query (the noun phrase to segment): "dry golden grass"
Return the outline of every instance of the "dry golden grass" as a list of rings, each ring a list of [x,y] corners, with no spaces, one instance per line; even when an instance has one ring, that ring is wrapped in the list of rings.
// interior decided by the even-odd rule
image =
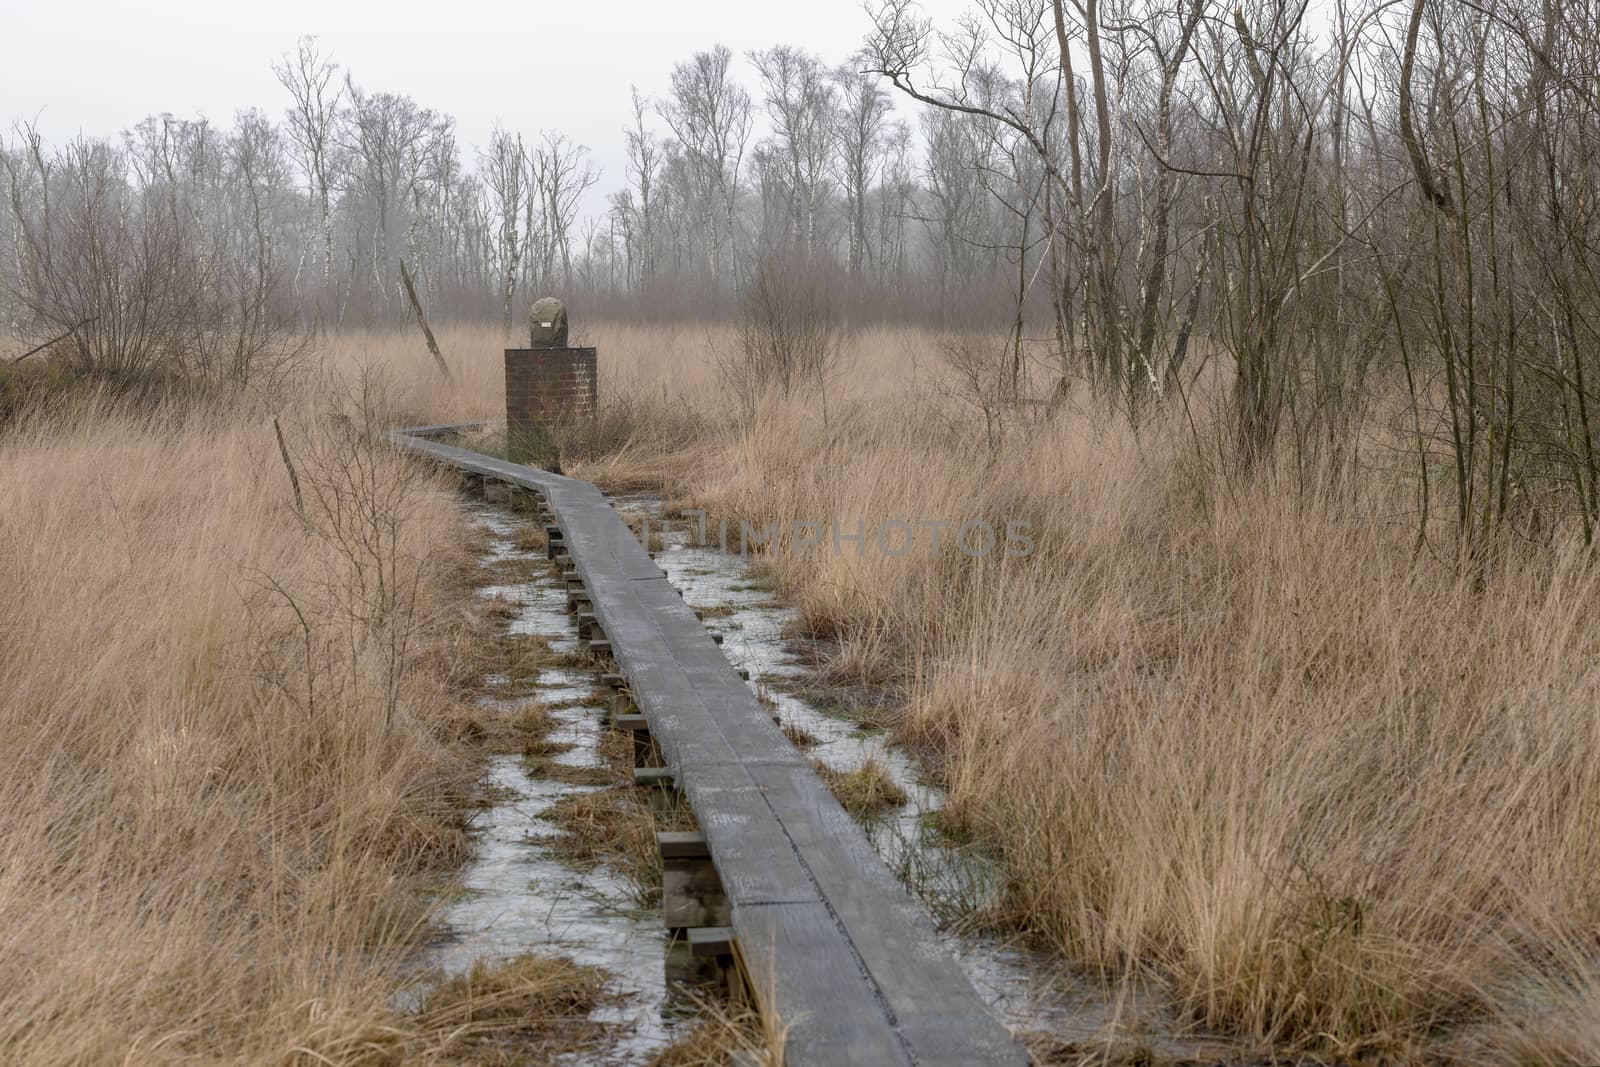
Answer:
[[[1600,1061],[1600,923],[1594,828],[1600,809],[1600,576],[1580,545],[1535,551],[1508,545],[1470,578],[1429,553],[1414,558],[1415,492],[1384,451],[1346,477],[1313,475],[1315,493],[1273,463],[1245,477],[1201,458],[1214,429],[1173,416],[1133,431],[1087,405],[1017,417],[992,447],[935,363],[937,339],[905,330],[860,336],[825,413],[813,399],[771,404],[742,424],[717,401],[708,350],[723,340],[712,330],[597,330],[604,380],[630,418],[572,466],[580,476],[621,484],[664,483],[684,499],[737,522],[857,521],[1026,520],[1036,549],[1027,559],[916,550],[899,557],[825,545],[778,553],[770,573],[801,610],[803,630],[831,644],[826,677],[901,691],[898,736],[930,753],[951,788],[951,817],[999,850],[1007,869],[1011,919],[1069,957],[1117,975],[1132,970],[1161,979],[1196,1020],[1272,1045],[1336,1055],[1563,1063]]]
[[[646,902],[659,898],[662,868],[655,837],[658,822],[649,805],[649,789],[622,784],[608,789],[573,794],[559,800],[544,816],[563,833],[551,842],[551,849],[572,865],[584,867],[608,864],[633,881],[640,898]]]
[[[456,596],[465,572],[454,508],[428,475],[327,422],[297,426],[305,516],[297,515],[269,420],[235,411],[132,415],[94,406],[15,428],[0,436],[0,693],[8,772],[0,782],[0,920],[7,932],[0,958],[0,1059],[28,1064],[213,1059],[356,1062],[387,1056],[411,1037],[388,1007],[396,962],[425,918],[413,881],[463,856],[469,766],[442,742],[462,718],[450,650],[464,640]]]
[[[813,763],[818,774],[848,813],[857,818],[868,820],[879,817],[889,810],[903,806],[908,800],[907,794],[894,780],[887,768],[878,760],[874,758],[849,771],[832,768],[820,761]]]
[[[1200,460],[1187,424],[1152,421],[1138,434],[1085,408],[1017,424],[991,449],[925,358],[936,340],[906,331],[866,336],[830,403],[771,404],[746,425],[718,404],[706,354],[710,330],[598,328],[605,413],[568,470],[615,484],[660,483],[720,515],[766,521],[1028,520],[1036,551],[1026,559],[806,548],[774,559],[770,574],[829,649],[828,676],[900,692],[899,736],[930,751],[950,787],[951,820],[996,848],[1008,871],[1010,918],[1066,956],[1115,975],[1131,969],[1162,980],[1196,1019],[1271,1045],[1352,1057],[1546,1063],[1600,1062],[1600,897],[1594,828],[1600,815],[1600,590],[1594,563],[1578,546],[1500,551],[1470,580],[1412,546],[1415,500],[1405,479],[1368,468],[1329,491],[1302,493],[1285,470],[1229,475]],[[296,517],[268,423],[253,411],[162,420],[105,415],[0,436],[0,583],[8,823],[0,831],[0,1056],[31,1062],[211,1058],[353,1062],[417,1054],[420,1030],[388,1009],[394,962],[420,929],[412,875],[460,855],[467,765],[449,748],[462,718],[447,650],[469,644],[446,624],[459,519],[426,476],[374,452],[359,483],[400,521],[386,589],[414,591],[409,668],[394,674],[394,603],[376,611],[341,540]],[[314,381],[366,368],[385,381],[395,420],[440,421],[500,414],[498,333],[445,330],[440,339],[462,385],[443,389],[410,334],[345,338],[326,351]],[[322,389],[284,408],[304,480],[351,478]]]
[[[1564,1020],[1593,1010],[1600,900],[1593,829],[1600,814],[1600,574],[1579,544],[1541,554],[1507,547],[1477,583],[1412,550],[1414,497],[1402,479],[1363,473],[1322,495],[1297,493],[1284,471],[1229,477],[1199,461],[1185,427],[1148,424],[1137,438],[1123,424],[1078,411],[1014,431],[993,451],[929,413],[940,401],[910,390],[892,404],[874,402],[828,423],[798,405],[775,409],[700,459],[687,493],[697,505],[758,524],[803,519],[872,527],[886,520],[1027,520],[1036,549],[1027,559],[917,550],[900,557],[826,545],[779,554],[775,572],[810,632],[834,642],[833,670],[843,677],[901,684],[907,702],[898,733],[937,752],[958,816],[1005,857],[1012,919],[1072,958],[1117,974],[1130,968],[1159,976],[1197,1020],[1273,1045],[1416,1058],[1466,1034],[1487,1060],[1512,1052],[1526,1063],[1600,1059],[1593,1028],[1567,1028]],[[1562,1044],[1536,1043],[1529,1032],[1562,1033]]]
[[[797,748],[802,750],[814,747],[820,743],[820,739],[799,724],[792,722],[780,722],[780,727],[785,737]]]
[[[453,977],[433,989],[422,1006],[417,1023],[428,1055],[450,1063],[497,1067],[549,1061],[557,1056],[595,1048],[605,1036],[602,1028],[587,1018],[601,1000],[607,976],[601,971],[560,957],[526,954],[502,960],[476,962],[467,973]]]
[[[626,766],[615,759],[605,771],[613,786],[563,797],[543,816],[562,833],[549,843],[551,850],[573,866],[583,867],[606,866],[626,879],[636,899],[644,906],[658,905],[662,894],[663,865],[656,839],[657,831],[684,831],[698,829],[692,811],[675,793],[664,806],[653,802],[660,799],[655,787],[634,786]],[[625,739],[631,747],[631,739],[617,731],[609,731],[609,737]]]
[[[734,1003],[730,1004],[707,1004],[702,1006],[702,1019],[695,1027],[650,1061],[650,1067],[725,1067],[734,1052],[742,1054],[748,1063],[771,1067],[782,1067],[786,1032],[748,1006]]]

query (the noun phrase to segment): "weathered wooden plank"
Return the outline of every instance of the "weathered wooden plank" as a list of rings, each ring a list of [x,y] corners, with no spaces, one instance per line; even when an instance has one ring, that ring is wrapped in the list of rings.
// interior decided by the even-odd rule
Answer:
[[[854,951],[825,902],[734,906],[731,923],[738,934],[735,949],[763,1013],[773,1013],[789,1027],[786,1046],[786,1062],[871,1067],[914,1063]]]
[[[970,982],[959,969],[948,965],[950,956],[923,908],[913,900],[834,797],[810,770],[770,764],[751,765],[749,772],[780,822],[878,989],[916,1061],[924,1064],[1027,1063],[1005,1029],[992,1018],[959,1017],[953,1034],[947,1024],[953,1006],[976,998]]]
[[[655,834],[659,853],[663,859],[674,858],[710,858],[710,850],[703,834],[696,831],[659,831]]]
[[[714,865],[707,857],[676,857],[662,856],[663,877],[662,896],[663,922],[670,930],[710,926],[726,926],[730,920],[730,905]]]
[[[636,785],[668,790],[675,788],[675,776],[673,771],[666,767],[657,767],[640,766],[633,768],[631,773],[632,781]]]
[[[635,704],[658,725],[659,740],[670,763],[681,770],[699,764],[763,760],[804,766],[804,760],[767,716],[729,709],[724,699],[709,700],[707,693],[731,682],[746,703],[754,699],[716,647],[706,643],[701,651],[715,662],[689,660],[672,649],[687,639],[682,635],[668,642],[661,631],[683,627],[684,618],[667,618],[654,609],[665,603],[681,612],[687,612],[662,580],[609,584],[600,588],[591,603],[611,641],[613,656],[627,679]]]
[[[693,811],[719,871],[726,894],[734,904],[759,905],[781,903],[819,902],[821,898],[818,888],[744,765],[737,763],[700,764],[680,772],[679,787]]]
[[[782,734],[781,730],[760,708],[752,693],[686,605],[662,583],[639,587],[637,596],[655,621],[658,632],[673,662],[680,668],[715,721],[740,763],[767,762],[809,767],[807,761]]]

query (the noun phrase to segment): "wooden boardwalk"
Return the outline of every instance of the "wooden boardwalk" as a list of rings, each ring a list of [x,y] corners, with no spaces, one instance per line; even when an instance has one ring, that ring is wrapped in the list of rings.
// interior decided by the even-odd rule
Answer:
[[[503,482],[538,494],[556,524],[594,616],[630,698],[642,714],[671,778],[695,814],[726,903],[735,954],[761,1007],[789,1026],[787,1062],[794,1065],[1026,1064],[1028,1057],[989,1011],[918,905],[876,854],[867,838],[781,731],[659,568],[594,485],[431,440],[460,427],[395,430],[390,438],[398,447],[486,480]]]

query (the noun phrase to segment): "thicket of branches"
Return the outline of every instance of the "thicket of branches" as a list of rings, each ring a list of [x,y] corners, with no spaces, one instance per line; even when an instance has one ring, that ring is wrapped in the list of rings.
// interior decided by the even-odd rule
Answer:
[[[1062,380],[1083,376],[1131,415],[1185,387],[1193,351],[1221,352],[1232,379],[1232,455],[1248,465],[1288,438],[1297,457],[1347,453],[1375,403],[1398,385],[1426,514],[1430,494],[1453,509],[1458,546],[1469,554],[1498,528],[1543,538],[1560,519],[1576,517],[1589,541],[1597,518],[1593,380],[1600,343],[1600,220],[1596,200],[1600,138],[1600,9],[1593,3],[1346,2],[1313,11],[1305,0],[1247,0],[1229,7],[1210,0],[982,0],[972,18],[942,31],[921,18],[912,0],[885,0],[876,6],[867,65],[975,144],[973,175],[1001,178],[989,195],[1009,209],[1018,270],[1018,338],[1031,277],[1049,294]]]
[[[284,279],[276,239],[283,212],[273,193],[286,177],[273,148],[277,132],[258,115],[249,114],[225,141],[203,124],[148,120],[129,132],[122,146],[81,140],[48,154],[34,130],[24,126],[21,149],[0,157],[9,221],[7,271],[0,271],[3,292],[24,335],[43,333],[68,353],[68,362],[79,372],[130,383],[154,377],[245,386],[270,385],[301,353],[305,339],[281,301]]]
[[[583,148],[558,132],[496,131],[488,145],[464,154],[450,119],[398,94],[363,90],[309,39],[274,66],[288,103],[281,123],[248,111],[228,130],[162,115],[111,141],[80,141],[50,150],[24,124],[3,154],[7,204],[0,269],[7,315],[31,339],[69,330],[84,363],[117,372],[165,358],[202,374],[249,378],[291,353],[290,333],[405,321],[396,264],[407,261],[432,317],[519,323],[531,298],[557,291],[586,314],[750,318],[793,277],[830,279],[829,324],[889,318],[941,326],[1002,326],[1009,340],[985,396],[1019,404],[1081,379],[1136,421],[1155,405],[1180,402],[1207,362],[1232,378],[1229,454],[1245,465],[1288,442],[1299,459],[1345,456],[1379,398],[1403,397],[1383,413],[1410,440],[1424,498],[1452,509],[1463,546],[1500,527],[1538,538],[1569,517],[1590,537],[1600,516],[1596,350],[1600,350],[1600,6],[1595,0],[1443,4],[1435,0],[1342,0],[1315,12],[1298,0],[982,0],[956,25],[933,26],[911,0],[873,0],[863,50],[838,65],[785,45],[739,57],[719,46],[680,62],[654,97],[636,91],[626,130],[627,164],[603,213],[581,216],[586,190],[599,180]],[[915,128],[891,107],[896,92],[910,104]]]

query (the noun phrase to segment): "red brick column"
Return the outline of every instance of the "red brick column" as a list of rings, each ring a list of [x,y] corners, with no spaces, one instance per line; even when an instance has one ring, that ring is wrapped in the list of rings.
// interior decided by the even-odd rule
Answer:
[[[552,422],[580,418],[593,418],[597,409],[597,350],[593,348],[511,348],[504,351],[508,439],[520,440]]]

